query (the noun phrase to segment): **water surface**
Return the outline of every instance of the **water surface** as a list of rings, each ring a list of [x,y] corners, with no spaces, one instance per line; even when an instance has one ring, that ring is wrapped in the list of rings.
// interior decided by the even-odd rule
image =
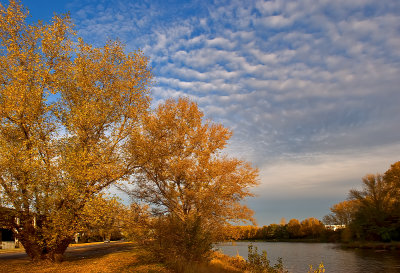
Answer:
[[[281,242],[252,242],[253,246],[257,247],[260,254],[263,249],[267,251],[268,258],[272,265],[276,263],[278,257],[283,258],[283,263],[286,269],[293,273],[307,273],[311,263],[316,269],[322,261],[327,273],[383,273],[400,273],[400,251],[382,251],[353,249],[345,250],[340,248],[337,244],[323,243],[303,243]],[[225,254],[231,256],[235,256],[238,254],[243,257],[247,258],[249,242],[238,242],[234,243],[219,243],[215,247]]]

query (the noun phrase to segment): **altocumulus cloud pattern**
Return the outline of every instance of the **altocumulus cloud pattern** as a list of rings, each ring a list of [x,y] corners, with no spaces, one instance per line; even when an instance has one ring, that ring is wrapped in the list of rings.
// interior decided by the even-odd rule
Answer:
[[[348,190],[359,185],[362,176],[369,172],[382,172],[399,159],[400,149],[400,2],[395,0],[364,0],[242,1],[125,1],[119,0],[99,1],[63,1],[65,11],[69,10],[79,34],[92,44],[103,45],[107,39],[117,38],[127,45],[128,51],[140,48],[150,57],[156,82],[153,91],[153,106],[169,97],[187,96],[197,102],[207,117],[232,129],[234,136],[229,146],[229,153],[251,161],[261,169],[261,185],[257,191],[258,198],[249,202],[261,225],[279,221],[280,217],[292,218],[321,217],[326,214],[332,204],[344,199]],[[22,1],[29,7],[41,1]]]

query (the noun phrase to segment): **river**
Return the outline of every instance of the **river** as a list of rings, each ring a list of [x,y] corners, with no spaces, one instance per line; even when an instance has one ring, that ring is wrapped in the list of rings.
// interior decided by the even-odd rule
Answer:
[[[282,258],[285,269],[292,273],[307,273],[309,269],[309,265],[312,264],[314,268],[318,268],[318,266],[322,261],[327,273],[382,273],[400,273],[400,251],[382,251],[355,249],[343,250],[337,244],[323,243],[302,243],[280,242],[252,242],[253,246],[258,247],[258,253],[262,253],[262,250],[266,250],[268,258],[272,265],[276,263],[278,257]],[[231,256],[235,256],[238,254],[243,257],[247,258],[249,242],[237,242],[233,243],[219,243],[214,247],[225,254]]]

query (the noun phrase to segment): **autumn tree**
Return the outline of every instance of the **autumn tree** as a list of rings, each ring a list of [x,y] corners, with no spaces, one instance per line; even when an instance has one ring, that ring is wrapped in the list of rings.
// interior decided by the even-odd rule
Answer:
[[[383,177],[381,174],[373,175],[367,175],[362,179],[363,185],[362,190],[351,190],[349,198],[358,202],[359,206],[351,226],[358,239],[377,240],[387,241],[400,239],[400,220],[399,191],[398,172],[399,164],[395,162]]]
[[[383,178],[387,184],[388,184],[391,189],[390,193],[391,201],[393,205],[398,206],[400,201],[400,161],[397,162],[391,165],[391,167],[387,170],[383,176]]]
[[[87,202],[83,208],[83,220],[81,234],[85,234],[85,238],[86,237],[92,238],[99,237],[102,241],[109,240],[114,236],[120,237],[122,231],[123,223],[126,213],[126,208],[119,202],[118,198],[105,196],[104,194],[99,194],[94,196]]]
[[[151,204],[158,214],[159,218],[158,225],[155,230],[162,233],[159,243],[168,255],[181,257],[187,260],[198,260],[204,258],[224,226],[244,220],[252,221],[252,211],[240,203],[244,198],[251,196],[250,187],[256,186],[258,171],[245,162],[234,158],[229,158],[221,153],[231,135],[230,131],[219,124],[203,121],[203,114],[194,102],[182,98],[176,101],[171,99],[160,105],[154,112],[143,118],[143,123],[139,131],[133,131],[130,141],[133,161],[140,165],[140,171],[135,180],[135,187],[131,193],[135,197]]]
[[[347,200],[349,201],[344,201],[334,205],[330,208],[331,213],[325,216],[324,216],[323,220],[325,224],[332,225],[344,225],[348,226],[351,222],[353,219],[358,208],[358,201],[354,200]]]
[[[315,218],[311,217],[312,218],[307,218],[300,223],[301,224],[301,228],[300,230],[303,235],[309,237],[315,238],[320,237],[325,228],[322,222]]]
[[[116,181],[128,178],[134,170],[134,163],[130,160],[135,150],[132,131],[137,127],[138,120],[149,104],[148,89],[151,76],[146,57],[139,51],[127,55],[119,42],[108,42],[104,47],[96,48],[78,39],[75,43],[71,21],[68,16],[54,16],[50,24],[26,24],[28,13],[16,0],[11,0],[7,7],[0,4],[0,190],[2,202],[12,210],[16,220],[9,224],[31,258],[57,260],[61,258],[76,231],[80,229],[80,220],[85,203],[94,195]],[[130,155],[126,154],[126,145],[129,141]]]
[[[383,179],[389,184],[391,189],[390,194],[390,203],[392,209],[390,219],[389,219],[391,227],[397,234],[395,239],[400,240],[400,161],[392,164],[390,168],[384,173]]]
[[[287,227],[286,228],[290,238],[299,238],[302,236],[301,225],[298,219],[291,219],[287,225]]]
[[[122,218],[122,233],[124,237],[130,240],[138,242],[143,245],[149,241],[154,240],[153,232],[152,228],[156,219],[152,216],[150,207],[145,204],[140,204],[133,202],[129,208],[125,209],[124,214]]]
[[[399,185],[400,183],[400,161],[397,162],[391,165],[391,167],[385,172],[384,177],[384,178],[387,182],[392,183],[396,185]]]

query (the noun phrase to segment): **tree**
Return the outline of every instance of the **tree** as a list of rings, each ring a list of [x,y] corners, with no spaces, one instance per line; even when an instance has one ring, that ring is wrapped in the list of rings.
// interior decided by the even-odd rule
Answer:
[[[287,229],[290,238],[298,238],[302,236],[301,227],[301,225],[298,219],[291,219],[287,225]]]
[[[301,232],[304,236],[308,236],[314,238],[320,237],[325,228],[322,222],[315,218],[311,218],[313,217],[305,219],[301,223]]]
[[[182,98],[176,101],[170,99],[159,106],[154,112],[143,118],[143,124],[140,131],[134,131],[130,141],[133,161],[140,165],[140,174],[136,175],[135,187],[131,193],[135,197],[147,202],[157,210],[159,217],[159,226],[158,231],[168,233],[158,237],[163,240],[161,244],[170,256],[176,255],[188,260],[201,260],[211,248],[212,244],[226,225],[244,220],[252,221],[252,211],[239,202],[245,198],[251,196],[250,187],[256,186],[258,171],[245,162],[234,158],[229,158],[221,153],[231,135],[230,131],[221,125],[202,121],[203,114],[194,102]]]
[[[92,197],[90,201],[87,202],[83,209],[83,217],[85,221],[83,226],[82,233],[84,233],[86,237],[97,237],[103,241],[110,240],[114,236],[120,237],[123,222],[126,211],[125,207],[120,203],[116,197],[106,197],[101,194]]]
[[[379,174],[375,175],[366,175],[363,179],[363,190],[351,190],[349,198],[358,202],[359,206],[351,227],[353,231],[359,239],[376,240],[381,241],[379,240],[387,241],[400,239],[400,218],[399,193],[398,180],[396,180],[398,172],[398,165],[396,162],[383,176]]]
[[[324,216],[323,220],[325,224],[332,225],[344,225],[348,226],[350,224],[356,213],[358,208],[358,201],[354,200],[347,200],[349,201],[344,201],[334,205],[330,208],[331,212],[331,214]]]
[[[397,240],[400,240],[400,161],[392,164],[390,168],[384,173],[383,179],[389,184],[391,189],[389,195],[390,193],[390,201],[392,209],[391,214],[390,220],[392,229],[395,230]]]
[[[389,183],[391,183],[398,187],[400,187],[400,161],[397,162],[391,165],[390,169],[387,170],[384,175],[384,179]]]
[[[130,208],[126,210],[123,217],[122,228],[122,232],[125,238],[139,242],[142,245],[146,244],[149,241],[154,239],[152,227],[155,219],[151,216],[151,211],[148,205],[143,205],[132,202]]]
[[[400,161],[397,162],[391,165],[391,167],[387,170],[383,176],[383,180],[384,179],[386,183],[388,183],[391,189],[390,191],[391,201],[392,203],[396,203],[396,206],[399,206],[400,204]]]
[[[82,209],[91,197],[116,181],[128,178],[134,170],[134,164],[126,152],[126,143],[135,135],[130,133],[136,128],[141,115],[147,110],[149,103],[148,93],[151,76],[146,57],[139,51],[127,55],[119,42],[108,42],[103,48],[95,48],[79,39],[74,45],[72,25],[68,16],[54,16],[50,24],[29,25],[25,22],[28,12],[16,0],[11,0],[8,7],[0,6],[0,173],[1,201],[11,208],[18,219],[10,224],[31,259],[60,259],[76,231],[80,229]],[[130,155],[135,149],[130,145]]]

